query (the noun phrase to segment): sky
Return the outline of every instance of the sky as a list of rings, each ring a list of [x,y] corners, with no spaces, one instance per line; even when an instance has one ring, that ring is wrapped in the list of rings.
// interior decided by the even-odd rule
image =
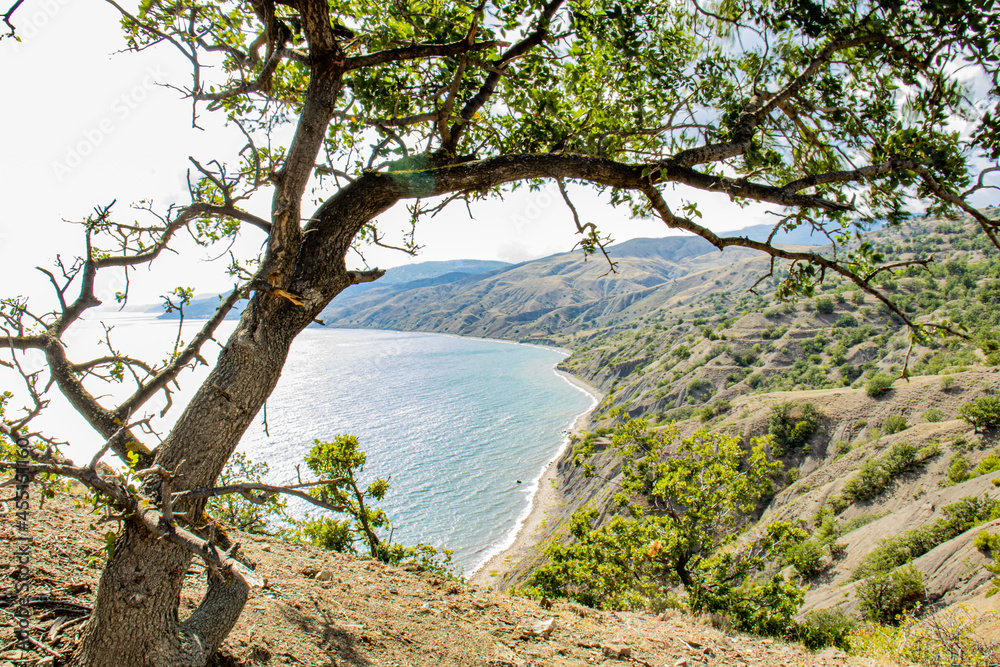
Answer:
[[[139,53],[126,53],[116,10],[107,3],[72,0],[26,0],[14,17],[22,41],[0,40],[0,84],[5,92],[0,108],[4,160],[0,161],[0,182],[5,201],[0,213],[0,292],[52,301],[47,278],[33,267],[52,267],[57,255],[67,259],[82,254],[84,238],[79,227],[65,221],[81,221],[96,208],[114,202],[119,220],[129,220],[131,204],[146,199],[161,211],[170,203],[188,203],[186,179],[190,156],[205,164],[213,160],[232,161],[246,141],[237,128],[224,126],[210,113],[200,113],[201,130],[191,128],[191,103],[164,83],[183,85],[189,81],[187,62],[172,46],[158,47]],[[380,248],[369,248],[363,257],[369,267],[386,268],[419,261],[474,258],[519,262],[569,250],[578,239],[570,214],[552,183],[540,192],[519,192],[473,206],[473,220],[460,202],[436,217],[423,219],[415,239],[424,248],[416,258]],[[223,261],[209,261],[227,254],[228,245],[200,248],[181,237],[174,252],[131,274],[130,304],[156,303],[160,294],[179,286],[191,287],[199,294],[222,292],[232,287]],[[570,192],[585,222],[593,221],[616,241],[673,234],[658,220],[631,220],[626,211],[614,209],[587,188],[575,187]],[[776,220],[760,204],[741,210],[723,197],[667,188],[664,196],[676,210],[685,199],[697,202],[705,216],[702,222],[718,232]],[[389,242],[399,243],[408,218],[401,204],[378,221]],[[259,230],[247,229],[232,249],[241,258],[257,255],[265,238]],[[247,204],[252,212],[267,217],[271,193],[266,191]],[[100,287],[105,302],[124,285],[118,276]],[[361,257],[349,256],[349,268],[365,268]]]
[[[169,203],[187,203],[186,176],[190,156],[201,162],[232,160],[246,141],[235,127],[225,127],[209,113],[200,114],[201,130],[191,128],[191,106],[178,91],[163,87],[163,83],[185,84],[188,80],[187,62],[171,47],[155,48],[138,54],[118,52],[125,47],[115,9],[106,3],[71,0],[27,0],[15,16],[21,41],[0,41],[0,83],[6,93],[0,106],[5,160],[0,161],[0,178],[5,196],[0,218],[0,283],[6,296],[13,293],[51,299],[47,278],[33,267],[52,267],[57,254],[67,259],[83,252],[83,236],[79,227],[65,221],[81,221],[97,207],[116,201],[114,209],[122,219],[129,219],[131,203],[149,199],[160,211]],[[460,202],[419,226],[416,241],[425,247],[417,258],[374,247],[364,253],[368,266],[385,268],[418,261],[469,258],[519,262],[569,250],[578,238],[570,215],[553,184],[537,193],[520,192],[473,206],[474,221]],[[173,255],[161,257],[153,266],[131,274],[130,303],[156,303],[160,293],[178,286],[194,287],[196,293],[219,292],[231,287],[224,263],[208,261],[226,253],[226,245],[204,249],[182,241]],[[585,221],[593,221],[615,241],[670,234],[661,221],[631,219],[582,186],[570,191]],[[715,197],[701,202],[709,225],[717,230],[734,229],[766,220],[761,208],[741,212]],[[407,215],[401,204],[379,221],[390,242],[407,226]],[[233,249],[240,256],[254,256],[264,240],[263,233],[251,228]],[[270,193],[251,201],[248,208],[266,217]],[[122,285],[117,281],[103,288],[105,299]],[[352,255],[348,268],[363,267],[362,258]]]
[[[29,296],[31,309],[42,314],[57,305],[48,278],[34,267],[54,269],[57,256],[68,265],[85,250],[81,222],[97,208],[113,203],[117,221],[139,220],[129,206],[149,200],[157,210],[189,202],[186,179],[190,156],[202,163],[234,160],[246,140],[236,127],[226,127],[207,112],[200,115],[201,130],[191,128],[191,103],[163,84],[189,82],[187,63],[173,48],[155,48],[139,53],[126,53],[116,10],[107,3],[76,0],[26,0],[14,17],[22,41],[0,40],[0,122],[4,160],[0,160],[0,297]],[[413,262],[452,259],[488,259],[519,262],[570,250],[577,239],[571,216],[553,184],[537,192],[518,191],[503,199],[474,204],[472,221],[461,203],[420,224],[416,241],[425,248],[416,258],[377,247],[364,251],[368,267],[388,268]],[[193,288],[196,294],[220,293],[233,287],[226,273],[226,245],[202,249],[181,235],[173,251],[130,274],[130,307],[160,303],[159,295],[180,286]],[[106,305],[88,312],[83,323],[63,336],[74,362],[104,354],[96,344],[103,335],[99,320],[111,323],[118,306],[113,295],[126,287],[118,269],[97,284],[96,295]],[[670,230],[655,220],[631,220],[583,187],[570,190],[584,221],[594,221],[617,241],[666,235]],[[72,443],[67,451],[72,456],[90,455],[102,441],[53,390],[54,403],[32,427]],[[174,333],[118,319],[113,337],[121,351],[149,359],[169,349]],[[760,221],[760,216],[717,212],[713,199],[704,203],[710,225],[718,230],[739,228]],[[239,257],[256,256],[265,240],[263,232],[249,227],[231,250]],[[380,229],[395,243],[408,221],[401,205],[380,219]],[[16,372],[0,367],[0,390],[14,390],[13,413],[25,397],[22,383]],[[32,351],[19,358],[27,372],[44,368],[44,357]],[[270,191],[249,202],[250,211],[268,218]],[[348,256],[348,268],[364,268],[361,257]],[[196,388],[201,369],[181,384]],[[166,429],[180,411],[175,407],[161,424]],[[159,396],[146,409],[159,409]],[[76,298],[76,286],[66,296]]]
[[[50,285],[36,266],[52,269],[58,255],[68,263],[84,252],[84,237],[78,224],[98,207],[114,202],[119,221],[130,221],[132,203],[146,200],[162,211],[167,205],[188,203],[186,179],[190,156],[202,163],[233,160],[246,141],[238,129],[224,126],[209,113],[200,114],[201,129],[191,128],[191,103],[163,84],[188,82],[187,62],[171,47],[154,48],[140,53],[126,53],[116,10],[107,3],[76,0],[26,0],[14,18],[22,41],[0,40],[0,118],[2,137],[0,231],[0,297],[29,296],[39,313],[55,305]],[[473,220],[460,203],[420,225],[416,239],[425,249],[415,258],[376,247],[365,251],[366,266],[388,268],[413,262],[450,259],[488,259],[519,262],[569,250],[577,240],[572,219],[553,183],[538,192],[523,191],[473,206]],[[198,294],[220,293],[233,287],[224,269],[227,245],[201,249],[181,236],[173,253],[165,253],[152,265],[131,273],[130,305],[157,304],[160,294],[179,286],[190,287]],[[570,189],[584,222],[592,221],[618,242],[638,237],[659,237],[671,233],[661,221],[632,219],[583,187]],[[760,205],[741,210],[723,197],[667,189],[664,196],[676,210],[685,198],[699,203],[707,226],[719,232],[776,220]],[[238,257],[255,256],[265,240],[262,232],[249,227],[232,249]],[[396,243],[408,220],[401,205],[381,218],[379,227]],[[115,309],[114,292],[124,289],[120,271],[98,285],[97,294],[109,310]],[[267,218],[270,192],[249,202],[250,211]],[[0,367],[0,390],[15,387],[19,380]],[[347,268],[363,268],[361,257],[349,256]]]

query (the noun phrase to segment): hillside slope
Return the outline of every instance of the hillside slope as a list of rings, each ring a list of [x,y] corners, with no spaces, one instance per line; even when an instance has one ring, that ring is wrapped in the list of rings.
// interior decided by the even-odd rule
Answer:
[[[557,603],[547,609],[530,600],[498,594],[430,575],[416,566],[390,567],[373,560],[328,552],[319,548],[234,532],[234,537],[266,582],[264,589],[253,592],[237,624],[211,664],[220,667],[242,667],[288,664],[316,667],[377,665],[435,667],[566,667],[598,664],[664,666],[677,665],[836,666],[849,664],[845,654],[832,648],[814,655],[796,646],[724,632],[684,616],[600,612],[573,604]],[[58,655],[68,654],[93,601],[105,547],[100,532],[88,528],[95,518],[67,495],[59,494],[40,508],[32,501],[33,634]],[[27,654],[9,648],[13,643],[11,623],[0,624],[0,667],[53,663],[46,652]],[[181,611],[191,612],[203,591],[204,568],[198,562],[192,565],[182,597]],[[10,551],[0,551],[0,572],[17,570]],[[0,537],[7,539],[13,522],[0,522]],[[876,662],[852,659],[850,665],[874,666]],[[551,631],[533,636],[540,625]],[[0,595],[1,606],[12,602]]]
[[[728,411],[705,421],[695,417],[678,423],[685,436],[700,428],[743,434],[748,438],[767,434],[773,409],[780,404],[813,405],[823,413],[821,424],[804,448],[786,453],[777,491],[743,534],[743,541],[763,533],[765,525],[778,520],[798,523],[815,536],[821,529],[831,531],[839,548],[825,551],[816,573],[805,577],[781,561],[772,562],[767,573],[779,572],[808,587],[800,618],[812,610],[836,608],[855,617],[858,613],[858,582],[853,581],[860,565],[887,538],[901,539],[914,528],[927,530],[946,517],[957,502],[1000,502],[1000,471],[974,476],[977,464],[1000,454],[1000,433],[995,429],[984,434],[975,433],[966,422],[954,418],[960,407],[971,400],[1000,392],[1000,369],[967,370],[945,376],[931,375],[896,381],[884,396],[871,399],[863,389],[846,388],[733,396]],[[598,437],[595,476],[589,477],[573,464],[571,451],[559,461],[561,500],[547,511],[544,531],[536,535],[536,546],[529,557],[503,571],[480,577],[500,589],[523,584],[534,568],[543,563],[545,546],[564,540],[569,516],[580,507],[604,508],[610,517],[615,511],[610,499],[618,484],[621,465],[611,449],[600,450],[611,442]],[[1000,521],[988,521],[915,554],[912,563],[922,574],[925,587],[924,613],[938,611],[956,603],[982,601],[993,575],[983,568],[993,557],[973,547],[973,539],[980,530],[1000,530]],[[913,463],[863,500],[842,500],[846,487],[862,468],[901,449],[927,453],[925,460],[915,454]],[[903,418],[899,432],[887,433],[887,423]],[[964,461],[965,476],[956,476],[955,461]]]
[[[718,253],[708,254],[712,247],[701,238],[670,237],[620,244],[609,251],[617,266],[612,275],[605,260],[592,257],[586,260],[581,252],[560,254],[487,273],[457,277],[446,281],[417,281],[400,285],[375,283],[363,292],[347,291],[332,302],[321,316],[328,325],[430,331],[514,339],[539,338],[556,331],[563,333],[602,324],[654,288],[704,267],[713,267],[739,253],[730,254],[723,260]]]

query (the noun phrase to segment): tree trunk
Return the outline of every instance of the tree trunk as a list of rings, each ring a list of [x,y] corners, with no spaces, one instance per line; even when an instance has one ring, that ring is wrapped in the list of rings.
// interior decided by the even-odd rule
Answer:
[[[247,598],[247,587],[236,579],[224,580],[210,571],[207,595],[189,618],[181,622],[178,613],[182,584],[192,558],[190,551],[164,540],[159,540],[136,522],[127,521],[124,534],[118,539],[100,581],[95,607],[71,664],[82,667],[153,667],[180,666],[201,667],[220,645],[236,622]],[[256,295],[221,354],[216,365],[155,455],[154,462],[179,474],[172,488],[176,491],[213,485],[239,440],[275,386],[293,338],[312,318],[312,314],[267,293]],[[205,499],[176,505],[175,511],[201,517]],[[148,490],[155,498],[159,491],[151,481]]]
[[[292,277],[286,290],[301,297],[303,306],[267,291],[257,291],[211,371],[164,442],[155,450],[153,463],[178,473],[172,491],[213,486],[243,434],[276,385],[293,340],[351,280],[343,261],[360,227],[390,207],[400,197],[398,182],[378,174],[369,174],[344,188],[322,205],[306,226],[307,233],[291,268],[278,273]],[[226,637],[242,611],[248,591],[239,581],[224,581],[210,573],[208,590],[199,608],[186,620],[179,621],[178,610],[183,579],[193,556],[186,550],[165,540],[158,540],[142,527],[129,521],[102,575],[94,610],[70,664],[76,667],[202,667]],[[205,499],[175,505],[175,511],[202,517]],[[147,489],[155,499],[158,488]]]
[[[275,387],[292,341],[352,279],[343,262],[357,232],[367,223],[404,197],[430,196],[458,190],[484,189],[515,179],[552,175],[549,163],[534,161],[514,167],[507,161],[446,169],[432,176],[419,172],[366,173],[325,201],[295,237],[294,252],[274,240],[279,220],[288,227],[299,218],[280,197],[276,202],[268,253],[252,285],[258,287],[238,326],[219,355],[218,361],[163,443],[154,452],[153,463],[177,474],[172,491],[213,486],[241,437]],[[140,526],[128,521],[102,576],[93,613],[71,663],[75,667],[146,667],[201,666],[215,652],[238,618],[248,594],[241,584],[210,579],[208,591],[198,610],[182,623],[178,615],[181,587],[192,556],[181,547],[154,537]],[[178,503],[175,512],[201,517],[205,500]],[[147,480],[149,496],[157,498],[157,481]],[[278,295],[276,288],[293,295],[296,301]]]
[[[248,590],[242,582],[231,577],[226,581],[210,571],[208,590],[200,606],[183,622],[179,622],[178,611],[182,583],[192,557],[188,551],[165,540],[157,540],[142,528],[129,522],[123,537],[116,542],[114,554],[102,574],[95,611],[84,629],[82,640],[70,664],[91,667],[119,667],[125,665],[140,667],[203,667],[225,638],[238,618],[247,599]]]

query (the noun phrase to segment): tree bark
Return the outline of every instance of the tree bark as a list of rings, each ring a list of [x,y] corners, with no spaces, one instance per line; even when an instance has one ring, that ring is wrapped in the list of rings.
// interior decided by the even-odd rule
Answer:
[[[303,307],[265,290],[256,292],[211,371],[164,442],[155,450],[153,463],[177,474],[171,490],[179,491],[212,486],[243,435],[277,383],[292,341],[336,295],[352,283],[343,261],[360,227],[398,201],[399,192],[389,178],[364,178],[340,191],[323,205],[310,224],[292,270],[288,290],[303,297]],[[102,575],[93,614],[70,664],[76,667],[201,667],[221,644],[240,615],[248,593],[244,584],[209,573],[209,586],[201,605],[183,622],[177,612],[184,578],[192,558],[190,551],[152,535],[138,523],[127,520],[124,535],[119,539]],[[205,498],[175,504],[174,511],[202,517]],[[150,481],[152,497],[157,497],[156,482]]]
[[[133,665],[137,667],[202,666],[218,648],[238,618],[248,595],[245,585],[233,579],[224,581],[216,574],[209,572],[208,590],[199,608],[181,623],[178,611],[183,580],[193,555],[182,547],[157,538],[135,522],[129,520],[102,575],[93,613],[71,665],[94,667]],[[258,294],[219,356],[219,361],[179,419],[165,442],[156,450],[154,463],[178,474],[173,486],[176,491],[213,485],[241,437],[276,384],[294,336],[311,320],[293,305],[267,293]],[[198,499],[175,505],[175,511],[201,517],[206,500]]]

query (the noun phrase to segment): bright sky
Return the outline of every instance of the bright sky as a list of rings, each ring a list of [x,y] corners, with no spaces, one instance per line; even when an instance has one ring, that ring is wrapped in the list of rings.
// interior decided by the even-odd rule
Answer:
[[[161,212],[169,203],[187,204],[186,172],[190,155],[202,163],[233,160],[246,141],[236,128],[224,128],[207,113],[200,115],[205,130],[191,129],[191,105],[162,83],[185,84],[189,79],[186,61],[172,48],[159,48],[138,54],[116,52],[124,46],[116,10],[106,3],[65,0],[25,0],[15,19],[22,42],[0,41],[0,83],[5,95],[0,107],[4,161],[0,161],[3,206],[0,210],[0,296],[31,295],[38,313],[54,305],[47,278],[33,267],[51,268],[58,254],[68,262],[84,252],[81,228],[63,221],[83,219],[97,207],[116,201],[117,220],[128,221],[129,204],[147,198]],[[416,241],[426,247],[415,260],[397,252],[373,248],[365,253],[369,265],[385,268],[417,261],[472,258],[518,262],[569,250],[577,240],[570,215],[553,185],[538,193],[523,192],[476,206],[471,221],[460,203],[421,225]],[[179,286],[192,287],[201,295],[230,289],[224,263],[208,261],[226,254],[226,246],[203,249],[188,241],[177,245],[178,254],[165,254],[156,263],[133,274],[130,305],[157,303],[159,294]],[[580,187],[571,192],[584,221],[594,221],[617,241],[666,235],[669,230],[654,220],[632,220]],[[741,210],[723,198],[667,190],[667,199],[677,209],[685,196],[699,203],[707,226],[722,232],[776,219],[758,207]],[[261,232],[250,227],[232,250],[242,258],[255,255],[264,239]],[[401,205],[382,220],[379,228],[390,235],[406,227],[406,213]],[[98,296],[110,307],[123,284],[110,281],[98,286]],[[250,205],[252,211],[267,218],[270,192]],[[18,380],[0,368],[0,389],[17,389]],[[361,265],[359,257],[348,258],[351,269]]]
[[[63,0],[27,0],[15,16],[22,42],[0,41],[0,80],[7,100],[0,107],[6,158],[0,165],[0,179],[6,196],[0,219],[0,279],[3,294],[48,295],[47,280],[34,266],[51,267],[57,253],[68,259],[82,253],[83,237],[80,228],[63,220],[81,221],[96,207],[115,201],[119,219],[127,219],[129,204],[150,198],[157,208],[188,201],[185,180],[189,155],[201,162],[232,160],[246,142],[237,129],[220,126],[207,112],[200,116],[204,131],[191,128],[191,106],[178,92],[159,85],[168,81],[183,86],[189,79],[186,61],[173,48],[158,48],[142,53],[116,53],[124,44],[115,11],[109,4]],[[389,267],[416,261],[464,258],[497,259],[514,263],[570,249],[577,239],[569,213],[554,186],[540,193],[520,193],[474,207],[472,221],[460,203],[419,227],[417,242],[426,247],[416,260],[397,252],[374,248],[364,254],[370,266]],[[223,262],[209,264],[207,260],[225,253],[225,245],[206,250],[182,243],[176,248],[182,253],[159,259],[151,269],[141,269],[131,287],[131,304],[156,302],[158,294],[178,286],[193,286],[199,294],[228,289]],[[582,188],[574,191],[574,200],[585,219],[594,221],[617,241],[668,234],[663,224],[652,220],[634,221]],[[711,197],[702,204],[710,225],[718,229],[734,229],[765,220],[761,212],[742,211]],[[245,257],[257,253],[264,235],[250,228],[234,250]],[[401,205],[383,218],[381,228],[389,234],[406,227],[406,212]],[[266,217],[269,193],[250,204],[254,211]],[[349,265],[360,265],[360,258],[350,257]]]
[[[52,289],[36,265],[52,270],[57,254],[68,264],[85,251],[82,228],[65,221],[81,221],[97,207],[116,201],[117,221],[130,222],[129,204],[146,199],[162,212],[169,203],[187,204],[186,173],[190,155],[202,163],[232,161],[246,141],[237,128],[225,128],[205,112],[199,120],[205,130],[191,129],[191,104],[162,83],[183,85],[190,80],[186,61],[170,47],[139,53],[117,53],[124,45],[116,11],[107,3],[64,0],[26,0],[14,17],[22,42],[0,41],[0,85],[5,92],[0,107],[4,161],[0,161],[0,180],[4,204],[0,211],[0,297],[30,296],[34,312],[43,313],[55,306]],[[472,258],[519,262],[571,249],[576,240],[572,219],[554,185],[538,193],[519,193],[474,207],[475,221],[460,204],[421,224],[416,241],[426,248],[415,260],[399,252],[373,248],[365,253],[369,265],[384,268],[417,261]],[[192,287],[201,294],[222,292],[232,287],[223,262],[207,261],[226,254],[226,246],[202,249],[182,237],[175,254],[164,254],[151,266],[132,273],[130,306],[160,302],[158,295],[179,286]],[[669,230],[653,220],[632,221],[583,189],[570,191],[584,221],[595,221],[618,242],[637,237],[664,236]],[[88,455],[101,442],[67,404],[58,398],[34,426],[46,433],[72,441],[71,456]],[[168,350],[174,334],[162,327],[116,323],[115,342],[127,353],[139,344],[137,355],[146,358],[151,345]],[[74,361],[96,356],[100,328],[93,323],[72,329],[65,337]],[[722,220],[716,229],[733,229],[760,221],[727,206],[725,215],[713,216],[715,202],[704,207],[708,218]],[[233,249],[238,256],[251,257],[260,250],[264,233],[250,227]],[[24,396],[22,383],[14,372],[0,367],[0,390],[14,390],[14,415]],[[98,284],[97,295],[110,308],[115,308],[114,293],[123,289],[118,270],[113,278]],[[406,227],[406,212],[402,206],[382,219],[380,228],[389,235]],[[249,205],[254,213],[267,217],[271,195],[269,191]],[[42,356],[31,353],[19,358],[28,371],[42,368]],[[361,266],[361,259],[348,257],[349,268]],[[177,407],[167,417],[168,422],[178,415]],[[92,311],[86,319],[96,319],[102,315]],[[198,386],[189,377],[184,387]],[[66,296],[76,298],[76,285]]]

